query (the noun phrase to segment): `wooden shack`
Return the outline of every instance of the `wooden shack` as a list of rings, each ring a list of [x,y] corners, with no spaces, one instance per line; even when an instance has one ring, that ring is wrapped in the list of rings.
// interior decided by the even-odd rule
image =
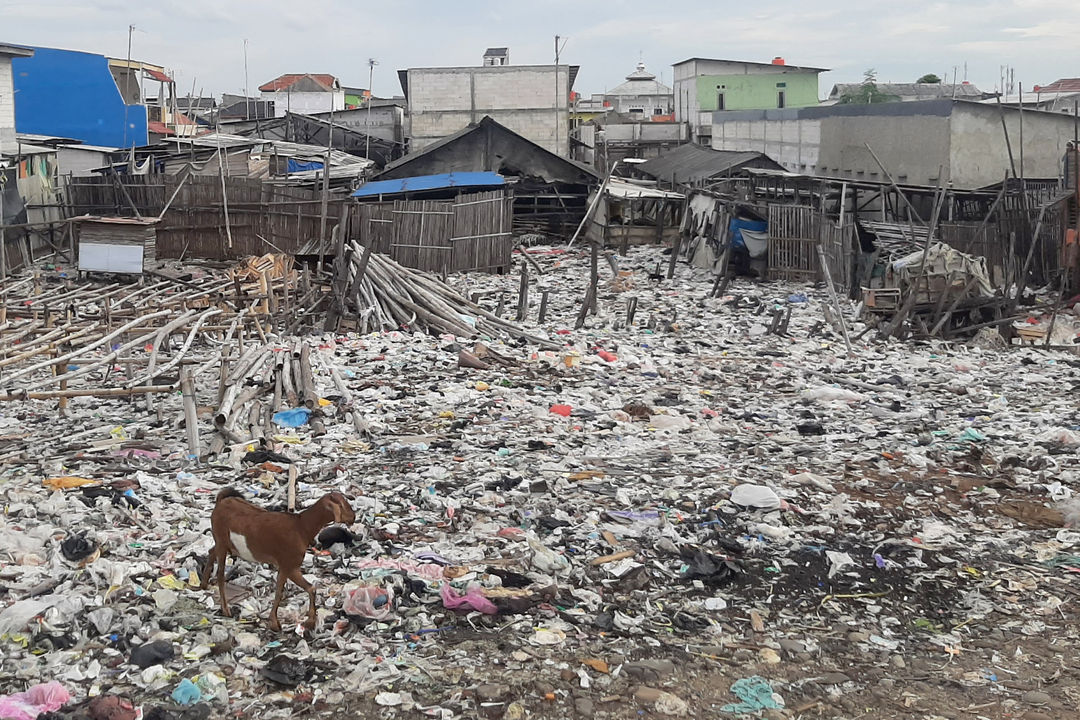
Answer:
[[[78,242],[78,268],[80,272],[102,272],[140,274],[153,267],[156,261],[156,226],[159,218],[146,218],[83,216],[74,219]]]

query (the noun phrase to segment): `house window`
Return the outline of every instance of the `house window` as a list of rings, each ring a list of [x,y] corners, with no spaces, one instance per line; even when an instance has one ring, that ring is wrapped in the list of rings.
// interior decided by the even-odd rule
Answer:
[[[717,110],[722,111],[726,109],[725,93],[722,91],[717,93]]]
[[[632,107],[628,110],[630,114],[637,114],[644,115],[644,108],[640,107]]]
[[[786,104],[786,92],[783,90],[779,90],[777,94],[777,107],[781,109],[785,108]]]
[[[655,107],[653,110],[653,115],[655,116],[659,116],[664,115],[664,109],[659,107]]]

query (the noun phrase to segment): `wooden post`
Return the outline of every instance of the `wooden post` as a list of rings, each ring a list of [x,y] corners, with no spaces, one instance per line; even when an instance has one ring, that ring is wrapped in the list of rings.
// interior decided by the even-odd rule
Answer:
[[[63,417],[67,417],[67,408],[69,400],[67,396],[61,396],[58,401],[58,408],[59,414]],[[64,363],[58,363],[54,366],[54,375],[65,375]],[[64,379],[60,381],[59,386],[61,391],[66,391],[68,387],[68,381]],[[53,354],[54,358],[58,353],[54,349]]]
[[[191,369],[185,365],[181,370],[181,387],[185,425],[189,454],[196,457],[200,457],[200,442],[197,417],[195,392]]]
[[[326,154],[326,158],[323,169],[323,176],[320,218],[319,241],[319,272],[323,270],[325,259],[326,249],[325,245],[326,241],[325,232],[328,208],[329,186],[330,158],[330,150],[328,146]],[[332,143],[332,126],[330,132]]]
[[[591,244],[590,271],[590,312],[596,315],[597,309],[597,300],[599,276],[598,266],[599,252],[599,245],[595,242]]]
[[[657,201],[658,207],[656,221],[656,244],[659,245],[663,243],[663,235],[665,227],[665,220],[668,207],[666,201],[662,200]]]
[[[220,182],[222,190],[224,221],[227,238],[227,250],[231,253],[233,246],[233,240],[231,232],[226,182],[225,177],[224,164],[222,156],[222,150],[219,146],[218,150],[219,170]]]
[[[542,292],[538,320],[539,323],[544,323],[546,320],[550,290],[543,290]]]
[[[675,238],[671,251],[666,277],[669,279],[673,278],[678,256],[681,250],[682,235],[680,232]]]
[[[295,513],[296,503],[296,485],[298,477],[298,470],[295,464],[290,464],[288,472],[288,479],[287,498],[288,510]]]
[[[524,320],[527,314],[528,306],[528,266],[524,263],[521,264],[521,272],[519,286],[519,295],[516,319],[519,322]]]
[[[627,208],[629,217],[623,219],[620,246],[620,254],[625,257],[628,253],[629,245],[629,232],[633,224],[634,210],[634,205],[633,200],[627,200]]]
[[[821,265],[825,276],[829,297],[836,311],[837,318],[848,353],[850,354],[852,350],[846,324],[833,282],[826,255],[822,246],[819,244],[817,248]]]
[[[595,286],[590,284],[583,302],[575,322],[575,329],[580,329],[584,324],[585,318],[589,311],[589,309],[593,302],[593,297],[595,293]]]
[[[636,295],[628,299],[626,313],[626,323],[627,327],[632,326],[638,305],[638,299]]]

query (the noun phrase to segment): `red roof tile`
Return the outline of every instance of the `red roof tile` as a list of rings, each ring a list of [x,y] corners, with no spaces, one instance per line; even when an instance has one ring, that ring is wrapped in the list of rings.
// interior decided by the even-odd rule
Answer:
[[[315,81],[329,89],[333,88],[336,81],[334,76],[327,74],[285,74],[257,88],[261,91],[270,92],[284,90],[298,81],[306,77],[310,77]]]
[[[171,83],[172,79],[167,75],[155,69],[147,68],[143,67],[143,72],[151,78],[162,82]]]
[[[1064,78],[1056,81],[1048,85],[1039,87],[1037,92],[1042,93],[1065,93],[1080,92],[1080,78]]]

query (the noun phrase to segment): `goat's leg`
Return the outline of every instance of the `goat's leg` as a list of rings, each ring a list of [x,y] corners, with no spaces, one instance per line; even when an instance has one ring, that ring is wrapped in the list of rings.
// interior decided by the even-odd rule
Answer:
[[[217,545],[215,545],[210,551],[202,567],[200,581],[200,588],[204,590],[209,590],[211,585],[210,580],[210,576],[214,569],[216,562]]]
[[[280,631],[280,623],[278,617],[278,611],[287,577],[283,571],[279,569],[276,584],[274,600],[270,613],[268,624],[271,630],[276,631]]]
[[[316,602],[314,586],[304,578],[299,567],[288,576],[292,581],[309,594],[309,604],[308,619],[304,622],[304,627],[310,630],[314,628],[316,624],[316,613],[315,604]]]
[[[217,565],[217,581],[219,589],[219,595],[222,613],[226,617],[231,617],[231,614],[226,597],[225,562],[227,558],[227,550],[223,551],[218,551],[215,556],[215,560]]]

